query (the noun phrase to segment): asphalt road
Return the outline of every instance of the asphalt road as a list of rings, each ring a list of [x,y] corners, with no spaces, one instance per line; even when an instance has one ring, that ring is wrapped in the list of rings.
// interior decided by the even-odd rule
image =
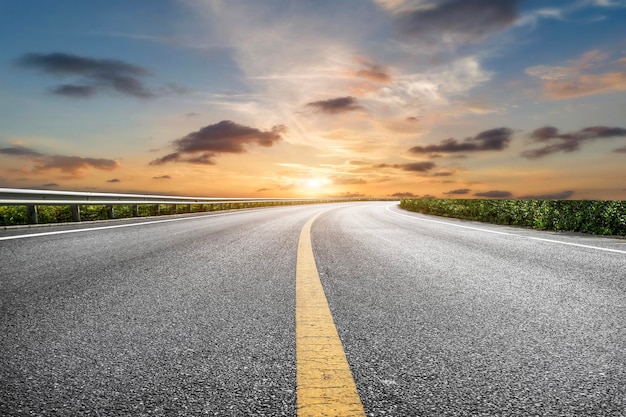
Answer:
[[[310,230],[319,275],[367,416],[583,415],[626,416],[626,240],[533,231],[408,213],[387,202],[283,207],[196,216],[132,226],[124,222],[0,231],[0,416],[44,415],[141,415],[296,416],[295,293],[296,252],[300,231],[309,218],[323,211]],[[6,240],[2,237],[47,233],[66,232]],[[67,233],[75,228],[95,228],[101,229]]]

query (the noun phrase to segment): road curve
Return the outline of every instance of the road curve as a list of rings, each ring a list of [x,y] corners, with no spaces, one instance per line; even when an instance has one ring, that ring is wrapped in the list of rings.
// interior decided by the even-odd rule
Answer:
[[[298,237],[307,220],[321,212],[310,231],[318,272],[367,416],[562,415],[623,415],[626,405],[626,250],[625,240],[542,232],[433,217],[402,211],[390,202],[283,207],[207,215],[137,226],[103,228],[124,221],[97,225],[103,229],[0,240],[0,325],[3,337],[0,346],[0,415],[143,415],[296,416],[295,277]],[[42,233],[42,229],[0,231],[0,237]],[[68,227],[49,227],[44,232],[69,231]]]

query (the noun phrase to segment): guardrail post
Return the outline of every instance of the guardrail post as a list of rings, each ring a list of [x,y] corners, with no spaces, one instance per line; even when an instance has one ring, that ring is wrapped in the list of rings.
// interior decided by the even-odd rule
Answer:
[[[80,206],[76,204],[72,204],[71,207],[72,217],[73,221],[78,222],[82,221],[81,220],[80,213]]]
[[[190,213],[192,212],[192,205],[190,204],[188,204],[188,208],[187,212]]]
[[[154,214],[156,215],[160,215],[160,204],[155,204],[154,207]]]
[[[178,204],[174,204],[174,210],[175,214],[178,214]]]
[[[38,224],[38,215],[37,206],[35,205],[28,205],[26,206],[27,212],[27,220],[29,224]]]
[[[132,210],[132,215],[133,217],[137,217],[139,216],[139,212],[138,205],[136,204],[134,204],[131,206]]]
[[[115,219],[115,215],[114,206],[112,205],[108,205],[107,208],[107,218],[110,219]]]

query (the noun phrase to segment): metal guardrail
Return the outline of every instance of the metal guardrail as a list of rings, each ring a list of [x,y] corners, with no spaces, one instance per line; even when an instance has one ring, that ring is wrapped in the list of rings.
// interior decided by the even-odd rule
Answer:
[[[26,206],[29,224],[38,224],[37,206],[43,205],[70,206],[72,210],[72,217],[74,221],[81,221],[80,212],[80,205],[107,205],[107,218],[115,218],[114,205],[131,205],[133,215],[138,216],[138,205],[151,204],[155,206],[156,214],[159,214],[161,204],[175,205],[175,212],[179,211],[177,205],[201,205],[200,211],[204,211],[202,205],[216,204],[243,203],[250,206],[254,203],[294,203],[369,200],[365,198],[361,199],[331,198],[319,199],[259,198],[220,198],[169,196],[158,195],[124,194],[44,190],[26,189],[0,188],[0,206]]]
[[[41,205],[59,205],[80,204],[84,205],[95,204],[203,204],[235,202],[258,202],[281,201],[315,201],[321,199],[254,198],[218,198],[196,197],[167,196],[159,195],[127,194],[84,192],[24,189],[0,188],[0,205],[26,205],[30,204]]]

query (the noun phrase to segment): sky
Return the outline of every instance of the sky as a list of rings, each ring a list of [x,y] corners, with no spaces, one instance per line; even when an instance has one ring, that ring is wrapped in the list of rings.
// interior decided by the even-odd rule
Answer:
[[[626,200],[626,0],[119,0],[97,1],[0,0],[0,187],[218,197],[399,197],[583,199]]]

